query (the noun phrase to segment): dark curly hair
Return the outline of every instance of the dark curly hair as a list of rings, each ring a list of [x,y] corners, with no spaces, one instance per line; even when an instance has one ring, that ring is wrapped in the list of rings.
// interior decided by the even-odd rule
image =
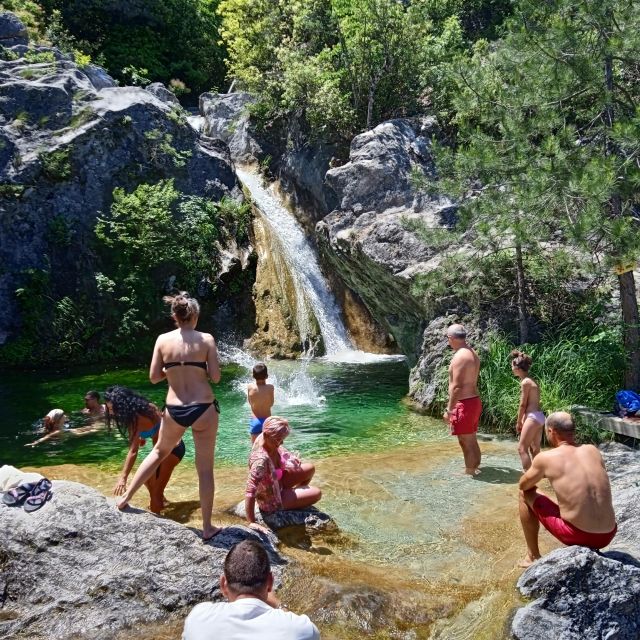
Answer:
[[[104,396],[105,401],[112,405],[113,410],[112,412],[107,404],[106,416],[108,428],[111,428],[112,419],[114,421],[118,430],[128,441],[131,444],[137,432],[137,420],[140,415],[155,420],[157,411],[154,405],[146,398],[129,388],[119,385],[115,385],[106,390]]]

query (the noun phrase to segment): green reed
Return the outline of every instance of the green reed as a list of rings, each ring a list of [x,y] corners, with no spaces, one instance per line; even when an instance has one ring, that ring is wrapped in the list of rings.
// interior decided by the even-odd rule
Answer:
[[[529,374],[540,384],[542,409],[547,413],[558,410],[568,410],[574,405],[583,405],[598,410],[610,410],[614,401],[615,392],[621,388],[624,366],[624,352],[619,327],[609,328],[580,326],[568,328],[558,333],[545,335],[540,343],[518,346],[534,360]],[[506,433],[514,429],[518,408],[520,388],[517,378],[511,372],[510,353],[515,346],[504,335],[496,334],[489,337],[487,349],[481,354],[482,364],[480,379],[480,391],[484,406],[482,420],[484,425],[494,431]],[[584,441],[597,441],[603,438],[603,434],[580,423],[578,427],[580,439]]]

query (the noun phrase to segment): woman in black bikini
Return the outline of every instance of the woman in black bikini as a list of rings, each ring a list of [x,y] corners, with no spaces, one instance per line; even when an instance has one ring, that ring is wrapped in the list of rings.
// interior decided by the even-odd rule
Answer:
[[[121,386],[112,386],[105,391],[106,411],[105,415],[109,429],[113,420],[122,436],[126,438],[129,444],[129,448],[122,471],[114,487],[113,493],[118,497],[126,492],[127,479],[137,458],[139,447],[144,444],[144,439],[151,438],[156,445],[160,428],[161,414],[156,406],[148,400],[131,389]],[[181,440],[145,483],[150,495],[150,511],[160,514],[165,505],[164,491],[174,469],[185,455],[185,443]]]
[[[220,370],[216,345],[212,336],[195,330],[199,313],[198,302],[183,292],[173,297],[164,297],[165,302],[171,303],[172,316],[177,326],[176,330],[160,335],[155,344],[150,370],[150,380],[154,384],[166,379],[169,385],[158,441],[151,452],[139,467],[129,488],[118,503],[118,508],[124,509],[132,497],[178,443],[187,428],[191,425],[195,449],[195,461],[199,482],[199,491],[203,522],[203,537],[206,541],[217,534],[220,529],[213,526],[211,520],[214,492],[214,454],[218,423],[219,406],[214,397],[209,381],[216,383],[220,380]]]

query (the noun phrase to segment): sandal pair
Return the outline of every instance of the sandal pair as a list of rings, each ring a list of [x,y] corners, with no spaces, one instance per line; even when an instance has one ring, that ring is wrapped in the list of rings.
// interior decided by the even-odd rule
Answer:
[[[3,503],[9,506],[19,506],[24,504],[24,510],[28,512],[32,512],[37,510],[50,500],[52,496],[51,489],[53,484],[48,479],[44,478],[36,483],[25,483],[6,492],[2,499]]]

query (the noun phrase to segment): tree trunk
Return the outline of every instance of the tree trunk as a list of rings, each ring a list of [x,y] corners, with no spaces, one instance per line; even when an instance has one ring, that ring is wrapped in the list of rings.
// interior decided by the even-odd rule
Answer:
[[[529,335],[529,329],[528,316],[526,306],[526,286],[521,244],[518,240],[516,243],[516,266],[517,288],[517,302],[520,344],[528,343]]]
[[[634,275],[631,270],[619,275],[620,300],[623,324],[623,339],[626,358],[626,365],[624,375],[624,388],[640,391],[640,321]],[[607,92],[606,118],[607,126],[612,129],[615,117],[613,103],[614,82],[612,57],[609,53],[605,58],[605,84]],[[621,196],[616,193],[610,199],[609,204],[612,217],[621,217],[623,213]],[[606,150],[608,156],[616,153],[612,138],[608,136]]]

